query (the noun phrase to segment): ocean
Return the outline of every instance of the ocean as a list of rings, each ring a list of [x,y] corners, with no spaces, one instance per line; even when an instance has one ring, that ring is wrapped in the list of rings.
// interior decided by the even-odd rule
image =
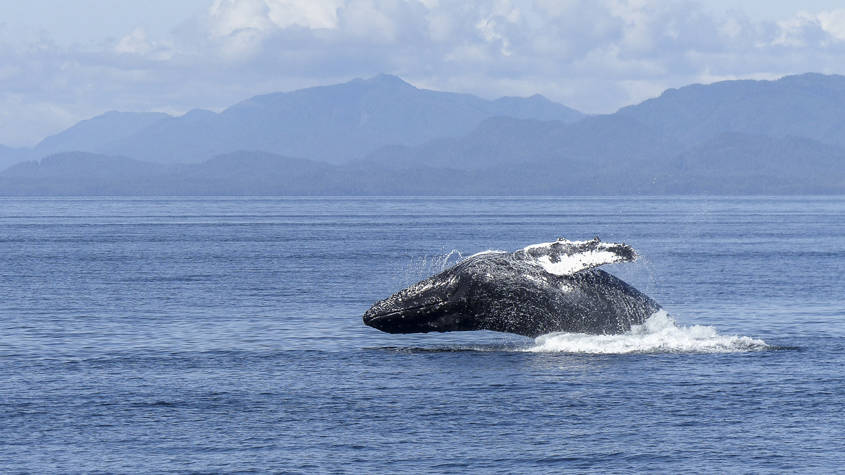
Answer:
[[[393,198],[0,198],[0,472],[166,472],[434,473],[626,472],[845,472],[845,197]],[[592,239],[632,244],[642,257],[636,262],[602,267],[660,302],[666,310],[623,336],[552,334],[534,338],[491,332],[389,335],[363,325],[360,315],[376,301],[482,250],[513,250],[558,238]]]

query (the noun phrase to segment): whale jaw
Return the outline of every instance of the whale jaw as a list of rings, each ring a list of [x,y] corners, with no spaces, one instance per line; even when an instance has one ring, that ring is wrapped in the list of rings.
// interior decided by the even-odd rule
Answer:
[[[476,320],[471,313],[467,313],[466,290],[462,285],[462,277],[452,274],[431,277],[374,304],[363,316],[363,322],[369,326],[388,333],[418,333],[455,331],[479,329]]]
[[[447,310],[448,304],[434,304],[432,305],[379,313],[371,310],[364,314],[363,321],[367,325],[387,333],[399,334],[406,333],[448,332],[450,331],[475,330],[474,322],[464,314]]]

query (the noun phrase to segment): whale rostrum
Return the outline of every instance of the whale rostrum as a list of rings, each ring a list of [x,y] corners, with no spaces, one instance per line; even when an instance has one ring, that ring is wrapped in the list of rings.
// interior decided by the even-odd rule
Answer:
[[[608,263],[633,261],[638,258],[634,249],[623,243],[605,243],[596,238],[586,241],[571,241],[561,238],[553,242],[531,245],[514,252],[487,251],[473,255],[438,274],[421,281],[373,305],[363,316],[364,324],[389,333],[407,333],[488,330],[513,333],[533,337],[552,332],[571,332],[597,334],[619,334],[642,322],[661,308],[655,301],[615,276],[595,268]]]

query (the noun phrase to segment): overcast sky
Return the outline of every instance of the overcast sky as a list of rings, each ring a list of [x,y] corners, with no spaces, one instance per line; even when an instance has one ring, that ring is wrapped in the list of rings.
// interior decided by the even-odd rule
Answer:
[[[661,0],[177,0],[0,0],[0,145],[27,146],[78,121],[109,110],[184,112],[193,108],[219,109],[256,94],[338,82],[383,72],[397,74],[419,87],[475,93],[485,97],[540,94],[589,113],[607,112],[657,95],[666,88],[736,78],[770,79],[801,72],[845,73],[845,6],[836,1],[709,0],[705,2]]]

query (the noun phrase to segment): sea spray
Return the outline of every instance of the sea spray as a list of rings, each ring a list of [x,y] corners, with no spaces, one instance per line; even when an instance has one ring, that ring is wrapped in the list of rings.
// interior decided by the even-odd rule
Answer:
[[[765,350],[768,346],[763,340],[742,336],[734,336],[720,335],[714,327],[700,325],[680,326],[665,311],[661,310],[650,317],[641,325],[635,325],[626,333],[615,335],[596,335],[577,333],[565,333],[561,332],[542,335],[536,338],[533,345],[523,350],[531,352],[554,352],[600,354],[657,353],[721,353]]]
[[[463,260],[464,257],[460,251],[456,249],[433,256],[424,256],[418,259],[414,259],[404,266],[400,286],[406,287],[430,276],[441,272]]]

